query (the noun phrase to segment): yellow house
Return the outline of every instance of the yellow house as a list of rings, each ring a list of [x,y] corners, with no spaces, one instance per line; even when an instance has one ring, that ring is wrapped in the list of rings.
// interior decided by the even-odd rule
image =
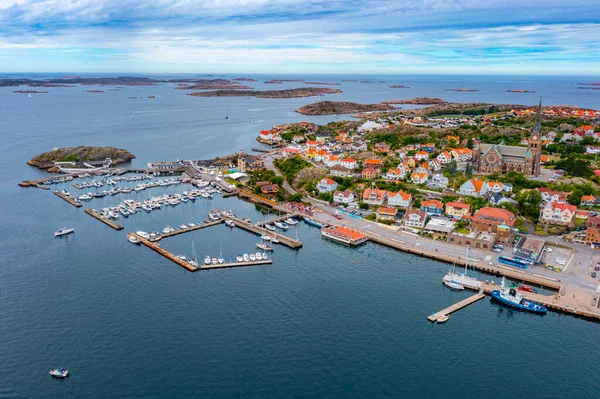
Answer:
[[[457,219],[461,219],[470,214],[470,205],[458,202],[448,202],[446,205],[445,212],[447,216]]]

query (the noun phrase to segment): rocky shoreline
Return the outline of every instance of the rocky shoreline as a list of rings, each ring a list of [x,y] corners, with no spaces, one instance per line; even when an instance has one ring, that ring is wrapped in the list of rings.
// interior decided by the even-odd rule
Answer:
[[[54,162],[103,162],[107,157],[111,159],[113,164],[129,162],[136,157],[126,150],[113,147],[104,147],[80,146],[78,147],[68,147],[55,149],[37,155],[27,162],[28,165],[51,172],[58,171]]]
[[[187,94],[191,96],[204,97],[246,97],[269,98],[295,98],[317,96],[328,94],[342,93],[342,91],[338,89],[326,88],[306,87],[308,88],[301,88],[282,90],[218,90],[202,92],[196,92]]]
[[[396,109],[393,106],[385,104],[362,104],[350,102],[321,101],[316,103],[306,105],[296,110],[296,112],[305,115],[324,115],[345,114],[349,114],[363,112],[383,111]]]

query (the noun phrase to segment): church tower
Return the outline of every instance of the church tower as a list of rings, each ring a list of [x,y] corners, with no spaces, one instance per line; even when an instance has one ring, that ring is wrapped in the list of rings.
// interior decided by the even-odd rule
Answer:
[[[540,174],[541,155],[542,137],[541,114],[542,110],[541,101],[541,96],[537,111],[536,120],[531,130],[531,134],[529,140],[528,148],[531,153],[532,157],[531,174],[535,176],[541,175]]]

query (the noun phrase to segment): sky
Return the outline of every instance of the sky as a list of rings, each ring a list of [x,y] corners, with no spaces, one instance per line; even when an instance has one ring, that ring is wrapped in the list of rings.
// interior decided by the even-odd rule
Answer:
[[[249,0],[0,0],[0,72],[121,72],[144,73],[197,73],[436,74],[600,75],[600,0],[548,0],[527,2],[511,0]]]

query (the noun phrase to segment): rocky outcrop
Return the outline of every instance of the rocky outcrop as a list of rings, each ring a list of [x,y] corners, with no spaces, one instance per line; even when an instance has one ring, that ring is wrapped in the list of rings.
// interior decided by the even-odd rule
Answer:
[[[393,106],[385,104],[360,104],[352,102],[321,101],[316,103],[306,105],[296,110],[296,112],[305,115],[323,115],[346,114],[361,112],[383,111],[396,109]]]
[[[307,87],[305,88],[299,88],[284,90],[267,90],[263,91],[257,90],[217,90],[211,91],[190,93],[191,96],[206,97],[247,97],[270,98],[295,98],[317,96],[328,94],[341,93],[340,89],[326,88]]]
[[[117,164],[127,162],[135,158],[133,154],[123,149],[112,147],[102,147],[81,146],[77,147],[72,147],[60,148],[45,152],[37,155],[27,162],[28,165],[47,170],[55,167],[55,162],[94,162],[103,161],[107,158],[111,158],[113,164]]]
[[[416,98],[405,100],[395,100],[383,101],[383,104],[403,104],[424,105],[428,105],[443,104],[447,103],[446,101],[438,98],[422,97],[416,97]]]

